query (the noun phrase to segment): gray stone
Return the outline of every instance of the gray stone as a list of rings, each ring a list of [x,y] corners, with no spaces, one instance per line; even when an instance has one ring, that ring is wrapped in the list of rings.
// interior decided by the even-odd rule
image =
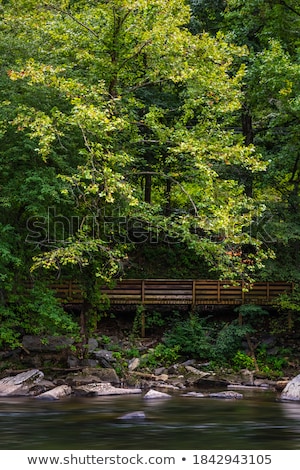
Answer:
[[[191,366],[195,364],[196,363],[195,359],[189,359],[182,363],[182,366]]]
[[[20,373],[15,376],[11,377],[6,377],[0,380],[0,396],[19,396],[30,395],[30,391],[44,378],[44,373],[37,369],[33,369],[28,371]]]
[[[98,343],[96,339],[94,338],[90,338],[88,341],[88,351],[91,352],[97,349],[98,347]]]
[[[140,394],[143,390],[136,388],[131,389],[125,388],[120,388],[114,387],[108,383],[92,383],[76,387],[73,387],[74,392],[81,396],[86,395],[98,396],[115,395],[119,395]]]
[[[63,336],[48,336],[44,338],[37,336],[29,335],[25,335],[22,339],[22,344],[25,349],[29,351],[38,352],[58,352],[69,347],[75,342],[71,339]]]
[[[116,363],[116,358],[113,356],[113,352],[105,349],[101,349],[103,350],[96,350],[91,353],[93,359],[96,359],[102,367],[108,368],[112,368],[112,364]]]
[[[251,371],[247,369],[242,369],[240,372],[240,379],[242,384],[247,385],[253,385],[254,383],[254,376],[253,371]]]
[[[127,420],[141,420],[146,418],[146,416],[144,412],[142,411],[136,411],[134,412],[130,412],[123,415],[118,418],[118,419]]]
[[[67,359],[67,363],[69,368],[74,368],[79,366],[79,359],[76,357],[72,355],[69,355]]]
[[[102,359],[104,359],[109,362],[116,362],[116,360],[113,356],[113,352],[105,349],[100,349],[102,350],[97,350],[93,351],[93,356],[100,361]]]
[[[192,392],[189,392],[181,396],[187,397],[202,398],[208,397],[207,396],[209,395],[205,394],[204,394],[200,392],[196,392],[190,391]]]
[[[140,359],[138,358],[133,358],[133,359],[129,361],[128,368],[130,371],[134,371],[135,370],[139,367],[140,363]]]
[[[111,368],[96,368],[86,367],[80,372],[76,372],[68,374],[67,379],[67,383],[71,385],[77,385],[98,382],[107,382],[113,384],[119,384],[120,380],[115,370]]]
[[[72,389],[70,386],[66,385],[61,385],[52,389],[37,396],[36,398],[40,399],[49,400],[58,400],[67,396],[70,396],[72,393]]]
[[[293,401],[300,401],[300,374],[294,378],[290,381],[287,384],[281,393],[281,398],[282,400]]]
[[[220,391],[222,392],[211,393],[210,392],[209,397],[213,398],[230,399],[243,399],[243,395],[237,392],[229,391]]]
[[[151,389],[144,395],[144,399],[158,399],[167,398],[171,398],[171,395]]]
[[[55,386],[54,382],[42,379],[42,380],[37,383],[30,388],[30,395],[32,395],[36,396],[48,391],[54,388]]]
[[[114,384],[119,384],[120,380],[114,368],[95,368],[97,369],[92,368],[94,369],[89,369],[93,374],[94,375],[98,377],[102,382],[106,382]],[[86,373],[86,370],[84,369],[83,373]]]
[[[188,365],[184,367],[188,373],[191,373],[200,377],[203,378],[210,376],[210,373],[204,372],[192,366]]]

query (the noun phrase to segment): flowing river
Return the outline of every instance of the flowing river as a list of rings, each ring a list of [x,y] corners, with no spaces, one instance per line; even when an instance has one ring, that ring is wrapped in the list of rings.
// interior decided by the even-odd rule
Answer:
[[[210,398],[195,398],[176,395],[169,399],[157,400],[146,400],[138,395],[78,398],[69,398],[58,401],[43,401],[32,398],[0,398],[0,449],[5,450],[19,449],[28,450],[83,450],[87,449],[102,450],[141,450],[154,449],[158,450],[177,449],[191,450],[195,449],[220,450],[240,449],[249,450],[267,449],[272,450],[291,450],[300,449],[300,402],[281,402],[275,392],[258,390],[241,390],[244,396],[242,400],[229,400]],[[119,419],[123,414],[135,411],[144,411],[146,418],[138,421]]]

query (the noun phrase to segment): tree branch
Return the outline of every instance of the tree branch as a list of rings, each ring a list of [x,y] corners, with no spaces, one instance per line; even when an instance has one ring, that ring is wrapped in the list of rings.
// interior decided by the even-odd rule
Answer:
[[[172,181],[179,186],[183,193],[186,194],[192,205],[194,210],[195,216],[198,217],[198,211],[196,205],[190,195],[180,183],[173,177],[167,174],[159,172],[151,171],[145,171],[141,172],[133,172],[129,174],[140,175],[154,175],[163,177],[168,179]]]
[[[292,7],[288,4],[287,4],[285,0],[280,0],[279,3],[292,12],[298,16],[300,16],[300,10],[299,12]]]
[[[88,26],[80,21],[70,12],[64,10],[54,5],[50,4],[44,4],[44,6],[46,9],[53,10],[61,14],[63,14],[69,17],[70,18],[79,25],[85,29],[91,34],[98,39],[99,39],[99,35]]]

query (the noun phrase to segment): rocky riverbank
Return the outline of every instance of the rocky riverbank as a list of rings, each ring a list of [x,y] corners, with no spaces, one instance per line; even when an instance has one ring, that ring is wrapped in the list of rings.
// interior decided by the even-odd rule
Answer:
[[[208,397],[232,399],[239,399],[244,397],[239,391],[227,390],[211,392],[189,391],[186,387],[180,386],[170,385],[165,377],[159,381],[149,382],[143,388],[114,385],[110,382],[105,382],[101,380],[101,370],[85,370],[79,373],[70,372],[64,379],[60,378],[52,381],[46,378],[43,372],[37,369],[32,369],[27,371],[21,372],[15,375],[7,376],[0,380],[0,397],[26,396],[49,400],[57,400],[71,395],[80,396],[97,396],[118,395],[143,394],[144,399],[167,398],[177,393],[189,397]],[[234,388],[234,386],[228,383],[226,388]],[[157,390],[160,388],[169,392]]]
[[[219,380],[215,382],[214,377],[207,378],[205,383],[206,387],[216,387],[216,391],[205,392],[200,391],[199,382],[197,389],[191,390],[180,381],[181,386],[177,386],[169,383],[167,377],[161,377],[157,380],[147,382],[147,386],[141,388],[124,386],[120,384],[116,385],[110,382],[102,381],[101,376],[101,369],[90,370],[86,369],[79,372],[69,372],[66,377],[53,380],[47,379],[42,371],[37,369],[32,369],[5,377],[0,380],[0,397],[14,397],[25,396],[45,400],[58,400],[70,396],[83,396],[87,397],[94,396],[124,395],[141,394],[144,399],[166,399],[179,394],[186,397],[201,398],[238,399],[243,399],[242,389],[256,388],[267,389],[272,387],[277,390],[280,389],[280,397],[285,400],[300,400],[300,375],[289,381],[284,386],[283,382],[277,383],[260,383],[255,386],[238,384],[223,380],[222,383],[224,390],[218,390],[221,384]]]
[[[141,357],[133,357],[125,361],[123,355],[105,348],[96,340],[90,340],[88,354],[85,359],[78,359],[72,354],[69,343],[64,342],[64,338],[51,338],[42,342],[38,337],[26,336],[23,340],[23,346],[20,350],[9,353],[1,353],[0,396],[28,396],[51,400],[73,395],[79,396],[141,394],[146,397],[149,392],[151,398],[170,396],[178,394],[190,397],[215,397],[231,399],[242,398],[242,390],[252,388],[263,390],[271,389],[281,394],[296,374],[292,376],[281,377],[275,380],[265,377],[260,373],[254,370],[242,369],[238,371],[228,370],[210,370],[208,363],[202,364],[193,359],[176,362],[167,366],[161,365],[152,368],[142,367]],[[146,345],[145,342],[140,346],[144,355],[151,351],[151,342]]]

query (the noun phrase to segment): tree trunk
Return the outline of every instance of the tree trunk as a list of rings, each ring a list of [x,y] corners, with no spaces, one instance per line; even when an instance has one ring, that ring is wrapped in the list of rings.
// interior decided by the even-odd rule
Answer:
[[[147,174],[145,175],[145,179],[144,196],[145,202],[151,204],[151,196],[152,176],[151,174]]]

